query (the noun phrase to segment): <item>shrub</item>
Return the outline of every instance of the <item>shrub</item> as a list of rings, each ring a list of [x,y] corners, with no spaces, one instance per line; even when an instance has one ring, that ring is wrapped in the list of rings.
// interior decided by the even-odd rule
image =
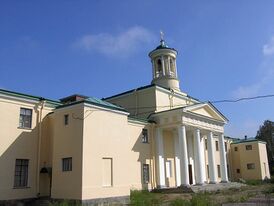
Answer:
[[[249,185],[259,185],[263,184],[263,181],[261,180],[246,180],[246,184]]]

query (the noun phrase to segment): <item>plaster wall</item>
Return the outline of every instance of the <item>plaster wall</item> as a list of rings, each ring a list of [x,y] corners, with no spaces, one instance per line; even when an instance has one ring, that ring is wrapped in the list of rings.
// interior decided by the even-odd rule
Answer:
[[[53,143],[52,166],[52,192],[51,194],[52,198],[61,199],[76,199],[80,200],[82,197],[82,173],[83,169],[82,164],[83,130],[84,108],[83,104],[78,104],[72,106],[61,108],[56,110],[52,115],[54,127],[53,132]],[[72,158],[72,171],[62,171],[62,159],[70,157]],[[64,125],[64,115],[69,115],[68,125]]]
[[[0,123],[1,121],[0,130],[0,170],[0,200],[22,199],[35,197],[39,191],[37,187],[37,176],[39,168],[37,164],[38,153],[39,131],[39,124],[40,106],[41,102],[37,101],[30,101],[22,99],[4,98],[0,98]],[[15,163],[16,159],[29,159],[28,172],[28,182],[27,187],[21,188],[14,188]],[[32,109],[32,121],[31,128],[20,128],[19,125],[20,108]],[[42,112],[42,119],[53,109],[45,107]]]
[[[150,184],[143,183],[142,172],[142,165],[145,163],[150,164],[151,160],[150,147],[150,143],[142,143],[142,129],[145,128],[145,124],[129,122],[126,114],[118,114],[112,111],[96,110],[96,109],[84,120],[83,149],[83,160],[82,199],[84,200],[96,198],[100,198],[124,196],[128,196],[131,189],[140,189],[150,187]],[[103,179],[102,164],[103,158],[108,158],[112,159],[112,184],[104,187],[102,179]],[[85,106],[85,113],[91,109]]]

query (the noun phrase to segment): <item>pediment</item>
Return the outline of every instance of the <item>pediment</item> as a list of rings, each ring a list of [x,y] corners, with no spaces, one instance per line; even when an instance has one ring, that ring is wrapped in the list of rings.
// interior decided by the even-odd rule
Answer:
[[[184,111],[190,112],[195,114],[203,116],[220,121],[226,122],[228,121],[226,117],[217,110],[212,104],[208,103],[203,103],[201,104],[197,104],[189,106],[184,108]]]

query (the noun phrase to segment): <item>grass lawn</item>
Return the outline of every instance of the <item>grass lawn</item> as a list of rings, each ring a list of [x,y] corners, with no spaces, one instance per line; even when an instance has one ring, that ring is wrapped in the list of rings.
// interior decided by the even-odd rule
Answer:
[[[244,202],[248,200],[249,198],[254,197],[258,195],[266,195],[274,197],[274,184],[266,183],[252,183],[252,184],[244,186],[240,188],[233,188],[220,191],[213,192],[209,192],[194,194],[170,194],[154,193],[150,193],[147,191],[131,191],[131,204],[129,205],[136,206],[158,205],[169,206],[167,205],[174,206],[219,206],[223,203],[227,203]]]
[[[249,198],[254,197],[259,195],[263,196],[274,197],[274,184],[262,182],[263,181],[247,181],[246,183],[247,185],[240,188],[232,188],[224,190],[220,190],[213,192],[190,193],[172,194],[156,193],[145,191],[139,191],[135,190],[131,191],[130,200],[130,206],[192,206],[220,206],[224,203],[246,202]],[[62,202],[56,202],[49,205],[51,206],[81,206],[76,204],[68,201],[64,201]],[[114,205],[118,206],[120,204],[105,204],[109,206]]]

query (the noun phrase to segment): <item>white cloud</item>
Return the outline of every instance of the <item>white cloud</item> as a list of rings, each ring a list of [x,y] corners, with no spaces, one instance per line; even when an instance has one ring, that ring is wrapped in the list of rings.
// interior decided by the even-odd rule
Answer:
[[[253,85],[243,86],[238,87],[237,89],[232,92],[233,99],[234,98],[239,99],[237,98],[251,97],[257,95],[262,86],[262,83],[259,82]]]
[[[260,94],[263,90],[271,85],[273,85],[274,75],[274,55],[273,56],[270,54],[274,54],[274,36],[273,36],[269,42],[269,43],[264,45],[263,48],[262,52],[264,56],[260,68],[264,73],[261,77],[258,77],[257,81],[249,85],[242,85],[240,86],[232,92],[232,97],[235,98],[251,97]]]
[[[131,55],[139,49],[146,44],[151,42],[155,39],[153,34],[145,28],[140,26],[134,26],[117,35],[107,33],[91,34],[82,36],[74,45],[79,48],[89,52],[98,52],[104,55],[112,56],[117,57],[123,57]]]
[[[264,45],[263,46],[263,53],[265,56],[274,54],[274,36],[272,36],[272,37],[268,43]]]

